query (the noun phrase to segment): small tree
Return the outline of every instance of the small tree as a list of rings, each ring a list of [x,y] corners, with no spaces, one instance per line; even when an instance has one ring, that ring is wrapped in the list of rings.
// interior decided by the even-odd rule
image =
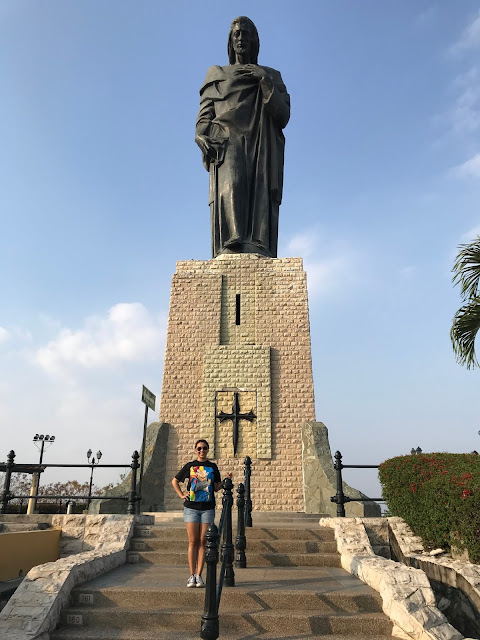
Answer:
[[[9,505],[16,505],[15,510],[20,513],[24,510],[26,511],[27,506],[32,484],[32,475],[25,473],[13,473],[10,482],[10,493],[19,496],[27,496],[23,498],[16,498],[9,501]],[[0,491],[3,489],[5,477],[5,472],[0,472]]]
[[[480,279],[480,234],[476,240],[468,244],[460,245],[460,250],[457,256],[455,264],[452,270],[454,272],[453,283],[461,286],[461,296],[464,303],[454,316],[453,323],[450,334],[457,361],[469,369],[479,365],[475,352],[475,340],[480,327],[480,297],[479,293]]]

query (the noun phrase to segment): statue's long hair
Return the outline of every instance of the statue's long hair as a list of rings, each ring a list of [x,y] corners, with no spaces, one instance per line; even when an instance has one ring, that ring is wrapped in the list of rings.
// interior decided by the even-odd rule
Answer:
[[[253,37],[251,44],[251,63],[256,64],[258,63],[258,56],[260,45],[258,32],[254,23],[246,16],[239,16],[232,22],[228,38],[228,56],[230,64],[234,64],[236,59],[232,43],[232,35],[235,25],[241,22],[246,22],[251,29]]]

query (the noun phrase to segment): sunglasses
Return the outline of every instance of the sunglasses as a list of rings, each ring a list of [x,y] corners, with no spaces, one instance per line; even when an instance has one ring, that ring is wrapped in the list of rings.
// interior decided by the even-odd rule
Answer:
[[[200,452],[201,451],[207,451],[209,450],[208,447],[197,447],[197,449],[196,450]]]

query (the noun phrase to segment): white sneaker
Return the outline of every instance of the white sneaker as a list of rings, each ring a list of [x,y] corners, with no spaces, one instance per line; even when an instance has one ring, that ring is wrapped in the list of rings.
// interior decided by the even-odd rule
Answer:
[[[196,576],[192,574],[189,578],[187,582],[187,587],[189,588],[196,587]]]
[[[194,585],[198,588],[204,588],[205,586],[205,584],[201,576],[199,575],[195,575],[196,585]]]

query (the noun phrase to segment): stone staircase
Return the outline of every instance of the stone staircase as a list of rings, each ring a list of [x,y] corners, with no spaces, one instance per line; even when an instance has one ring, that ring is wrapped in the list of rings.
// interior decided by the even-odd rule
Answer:
[[[382,612],[380,597],[370,588],[342,569],[331,529],[319,529],[317,517],[310,519],[302,514],[296,516],[254,515],[254,528],[247,530],[247,569],[235,569],[236,586],[232,588],[223,587],[220,615],[220,640],[284,640],[328,638],[332,640],[366,639],[379,640],[392,636],[392,624]],[[187,589],[188,567],[186,563],[187,538],[183,523],[171,517],[167,522],[156,521],[156,525],[136,527],[127,564],[72,590],[70,607],[63,612],[60,626],[51,636],[51,640],[198,640],[205,595],[204,589]]]

